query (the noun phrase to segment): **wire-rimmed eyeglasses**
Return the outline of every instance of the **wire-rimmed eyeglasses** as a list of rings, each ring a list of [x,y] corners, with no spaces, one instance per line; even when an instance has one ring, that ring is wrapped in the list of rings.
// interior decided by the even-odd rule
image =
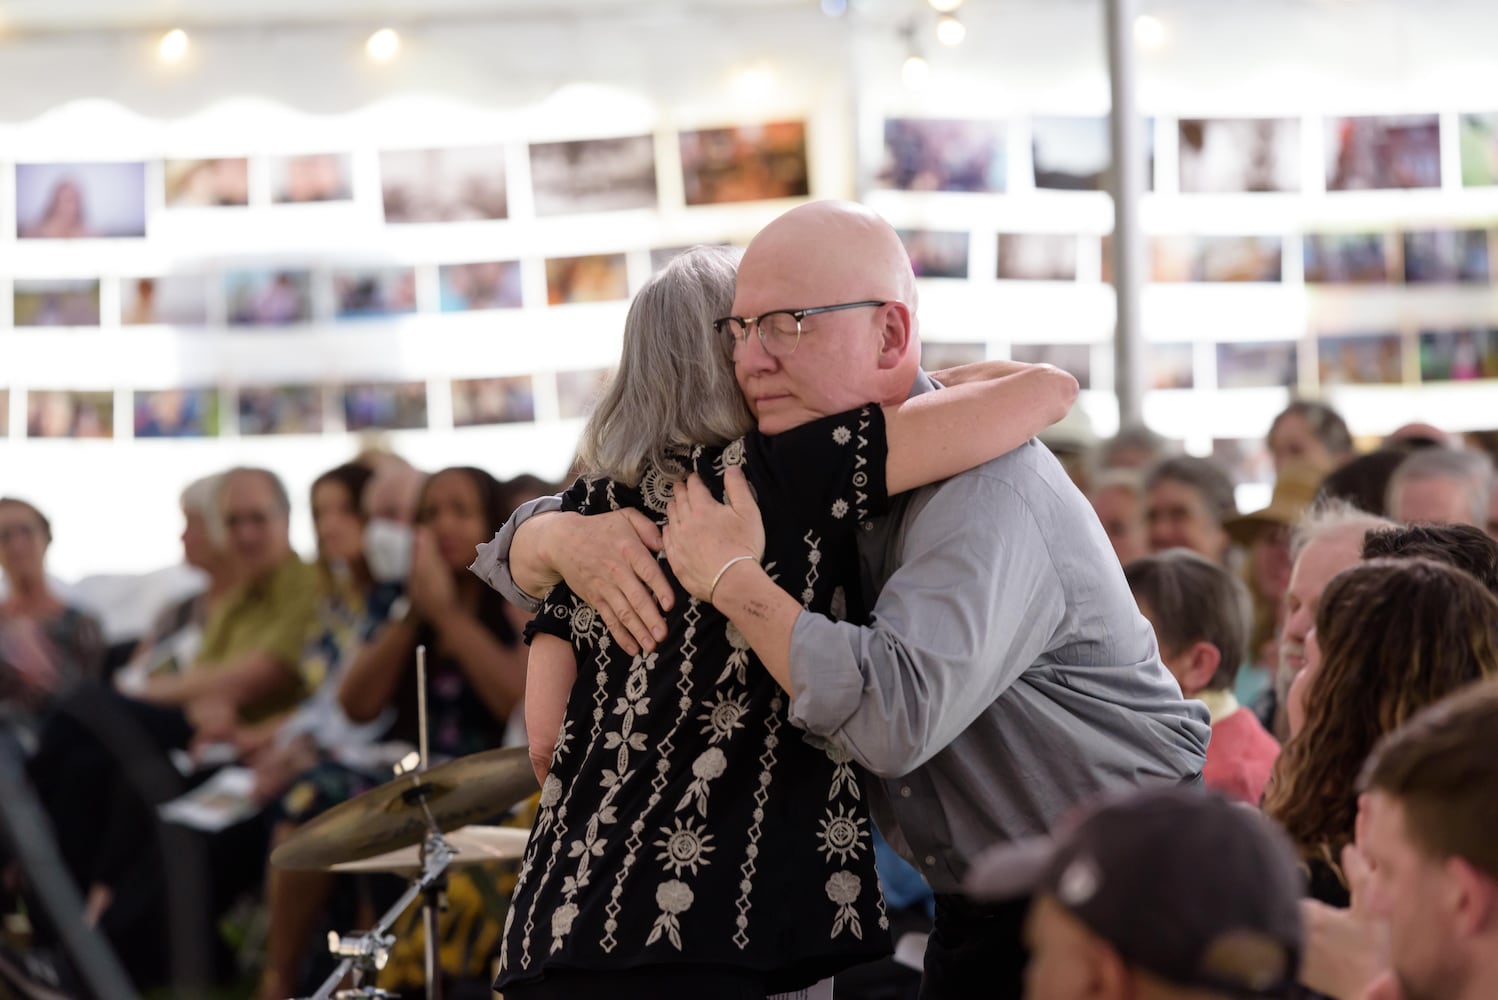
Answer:
[[[793,354],[799,345],[802,319],[810,315],[857,308],[885,306],[888,302],[880,300],[864,300],[848,303],[800,309],[770,311],[755,317],[730,316],[716,319],[712,325],[717,334],[731,336],[733,346],[745,343],[750,327],[754,327],[767,353],[775,357],[785,357]]]

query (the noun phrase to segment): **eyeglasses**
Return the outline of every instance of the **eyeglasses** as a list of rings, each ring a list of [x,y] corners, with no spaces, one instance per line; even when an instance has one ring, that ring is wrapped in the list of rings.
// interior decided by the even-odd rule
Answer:
[[[712,326],[717,334],[731,336],[733,346],[745,343],[751,326],[756,329],[760,340],[767,353],[775,357],[786,357],[794,353],[798,346],[802,334],[801,323],[805,317],[817,314],[857,308],[885,306],[887,301],[865,300],[856,302],[793,310],[778,310],[767,312],[757,317],[728,316],[715,320]]]

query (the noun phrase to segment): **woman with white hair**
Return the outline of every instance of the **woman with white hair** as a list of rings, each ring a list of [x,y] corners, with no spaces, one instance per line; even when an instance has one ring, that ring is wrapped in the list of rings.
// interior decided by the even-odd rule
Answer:
[[[631,656],[613,642],[597,613],[562,584],[553,589],[532,625],[526,713],[533,762],[543,780],[541,806],[508,915],[498,988],[508,998],[755,997],[802,988],[845,968],[889,953],[888,925],[877,883],[869,817],[851,760],[808,741],[787,722],[787,697],[712,602],[691,597],[672,576],[675,595],[664,640],[651,653]],[[696,248],[677,257],[644,286],[629,309],[618,372],[589,420],[579,452],[584,475],[565,496],[563,508],[588,514],[627,509],[660,525],[676,482],[693,472],[721,497],[726,469],[739,467],[765,515],[764,566],[811,611],[857,618],[865,611],[854,544],[857,530],[884,511],[890,495],[953,475],[1013,449],[1067,413],[1078,387],[1074,378],[1054,368],[996,363],[937,376],[951,387],[887,409],[871,404],[768,436],[759,434],[734,378],[731,337],[714,325],[732,306],[737,252]],[[794,351],[804,318],[818,312],[886,305],[867,301],[759,317],[756,326],[767,350]]]
[[[205,623],[216,604],[232,590],[237,580],[230,555],[227,550],[225,529],[218,506],[218,494],[222,476],[211,475],[194,481],[184,488],[179,499],[185,524],[181,535],[184,563],[204,576],[206,586],[165,608],[156,618],[151,628],[137,645],[128,663],[115,673],[115,683],[122,693],[135,694],[142,690],[152,674],[186,668],[194,662]]]

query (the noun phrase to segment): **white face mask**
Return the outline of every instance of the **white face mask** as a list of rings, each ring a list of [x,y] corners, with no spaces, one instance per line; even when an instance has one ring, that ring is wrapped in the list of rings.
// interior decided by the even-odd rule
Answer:
[[[366,560],[372,576],[377,582],[386,583],[404,582],[409,575],[413,540],[412,527],[401,522],[385,519],[372,519],[366,523],[364,541]]]

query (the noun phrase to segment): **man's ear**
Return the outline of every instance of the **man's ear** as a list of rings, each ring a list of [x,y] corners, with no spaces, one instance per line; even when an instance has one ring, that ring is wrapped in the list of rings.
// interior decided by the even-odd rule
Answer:
[[[1486,936],[1498,929],[1498,883],[1464,859],[1456,857],[1447,860],[1444,866],[1448,890],[1445,894],[1458,928],[1466,936]]]
[[[914,333],[911,314],[908,306],[903,302],[891,301],[878,309],[881,320],[878,365],[881,370],[895,369],[904,362],[909,351],[916,345],[912,344]]]
[[[1189,691],[1188,698],[1205,689],[1215,675],[1221,663],[1221,652],[1214,644],[1201,640],[1192,644],[1186,652],[1187,665],[1181,678],[1183,691]]]

